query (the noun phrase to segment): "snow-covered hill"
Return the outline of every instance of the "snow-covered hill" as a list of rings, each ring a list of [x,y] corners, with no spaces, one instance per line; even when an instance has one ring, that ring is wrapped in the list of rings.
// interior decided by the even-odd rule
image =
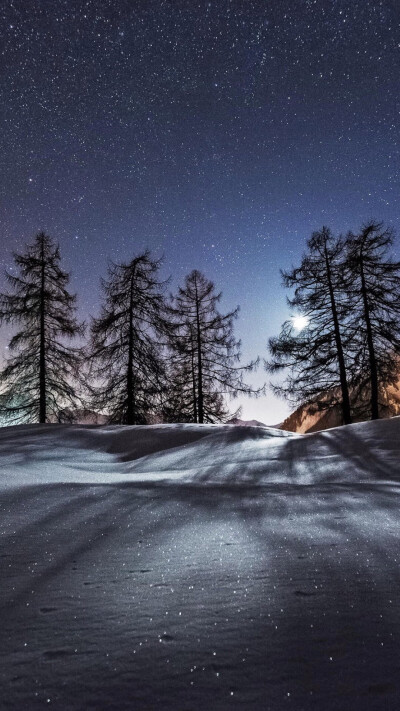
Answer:
[[[400,551],[400,417],[302,436],[270,428],[223,426],[173,425],[146,427],[24,426],[0,430],[0,709],[136,710],[265,709],[386,710],[399,708],[400,604],[398,597]]]
[[[400,418],[382,421],[361,423],[304,436],[272,428],[182,424],[178,425],[126,426],[35,425],[0,428],[0,487],[32,486],[38,484],[57,484],[76,483],[89,484],[140,483],[168,483],[238,485],[260,485],[274,483],[318,484],[367,481],[379,479],[396,479],[400,473],[398,465],[400,452]]]
[[[233,418],[226,423],[228,424],[232,424],[237,426],[256,427],[267,427],[267,425],[257,420],[243,420],[239,418]]]

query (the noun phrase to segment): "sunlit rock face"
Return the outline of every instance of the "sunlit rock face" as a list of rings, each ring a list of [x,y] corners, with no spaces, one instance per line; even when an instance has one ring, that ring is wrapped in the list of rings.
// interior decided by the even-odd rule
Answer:
[[[327,410],[315,411],[312,405],[301,405],[279,426],[285,430],[300,433],[309,433],[327,429],[343,425],[341,409],[337,405]],[[400,415],[400,379],[396,384],[388,387],[385,392],[381,393],[380,402],[380,418],[387,418]],[[359,422],[368,419],[367,412],[364,416],[357,416],[353,418],[353,422]]]

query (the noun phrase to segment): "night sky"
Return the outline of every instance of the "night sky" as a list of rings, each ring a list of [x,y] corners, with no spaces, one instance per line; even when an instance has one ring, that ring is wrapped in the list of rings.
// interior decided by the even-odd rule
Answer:
[[[72,287],[78,292],[81,317],[97,314],[100,275],[105,275],[107,262],[128,260],[147,247],[165,258],[162,276],[173,275],[172,289],[194,268],[202,270],[224,293],[221,310],[242,306],[236,334],[242,338],[244,359],[267,355],[266,344],[288,315],[278,270],[297,263],[311,232],[326,223],[337,233],[355,229],[372,216],[399,230],[400,4],[395,0],[221,0],[209,2],[174,0],[5,0],[0,5],[0,139],[1,145],[0,210],[2,271],[12,265],[11,252],[21,250],[41,228],[59,241],[65,269],[73,270]],[[274,424],[289,412],[286,404],[270,395],[260,401],[245,400],[243,415]],[[6,332],[2,329],[1,352],[5,354]],[[261,369],[254,384],[269,378]]]

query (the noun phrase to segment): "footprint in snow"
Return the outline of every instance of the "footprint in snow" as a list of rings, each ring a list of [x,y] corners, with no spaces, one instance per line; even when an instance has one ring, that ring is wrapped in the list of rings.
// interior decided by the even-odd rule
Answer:
[[[41,606],[40,611],[43,614],[47,614],[55,611],[58,609],[55,607],[42,607]]]
[[[59,659],[63,658],[72,654],[72,652],[68,650],[62,649],[58,649],[54,650],[49,650],[44,652],[43,655],[46,659],[52,660]]]

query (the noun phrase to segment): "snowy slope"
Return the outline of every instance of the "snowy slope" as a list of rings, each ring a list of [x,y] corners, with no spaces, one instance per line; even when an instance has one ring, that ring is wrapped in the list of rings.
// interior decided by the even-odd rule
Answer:
[[[397,479],[399,475],[398,462],[400,451],[400,417],[384,421],[360,423],[303,436],[272,428],[207,425],[161,425],[129,427],[112,426],[46,425],[23,426],[0,429],[0,453],[1,461],[0,488],[45,483],[87,483],[146,482],[259,485],[270,483],[322,484],[328,482],[354,482],[381,479]]]
[[[303,436],[261,427],[175,425],[140,427],[29,426],[0,429],[0,623],[0,709],[132,710],[172,709],[181,711],[214,710],[346,709],[392,710],[400,706],[400,543],[399,490],[400,417]]]
[[[269,427],[264,423],[254,419],[252,420],[243,420],[239,418],[233,418],[226,423],[228,424],[232,424],[238,426],[255,427],[253,426],[260,427]]]

